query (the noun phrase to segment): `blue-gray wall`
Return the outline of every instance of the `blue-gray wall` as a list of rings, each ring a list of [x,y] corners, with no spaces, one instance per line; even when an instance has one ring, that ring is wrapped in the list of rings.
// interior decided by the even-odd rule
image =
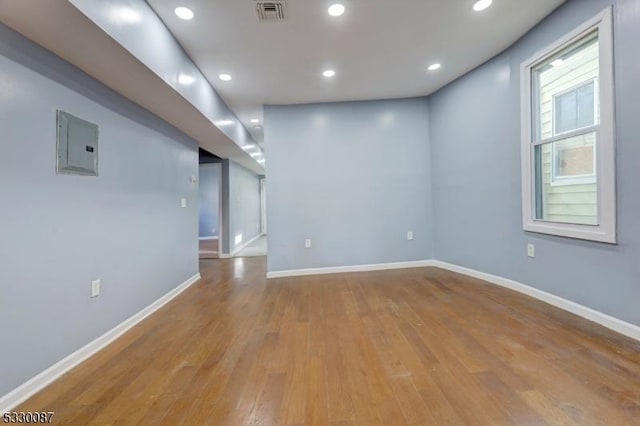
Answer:
[[[640,325],[640,170],[640,119],[640,57],[638,47],[640,36],[640,2],[636,0],[617,0],[614,15],[617,151],[618,246],[522,232],[520,149],[520,86],[519,65],[526,59],[610,5],[610,0],[573,0],[565,4],[507,51],[430,97],[430,109],[435,227],[435,255],[437,259],[513,279],[635,324]],[[526,255],[526,243],[536,244],[536,259],[529,259]]]
[[[0,352],[0,396],[6,393],[128,318],[198,272],[197,185],[190,183],[190,176],[198,174],[197,144],[175,129],[106,88],[67,63],[0,25],[0,201],[0,334],[3,340]],[[56,109],[61,109],[98,124],[100,128],[99,177],[56,175]],[[102,292],[98,298],[89,298],[91,280],[102,279]],[[181,197],[188,198],[188,208],[180,208]]]
[[[268,153],[267,172],[267,221],[269,225],[268,244],[269,248],[268,267],[270,271],[432,259],[432,211],[431,207],[428,105],[425,99],[394,100],[265,107],[265,146]],[[308,238],[312,239],[312,247],[305,250],[303,241]],[[414,231],[414,241],[407,241],[407,231]]]
[[[230,252],[232,252],[238,247],[255,237],[260,233],[260,181],[259,176],[230,160],[228,163],[229,185],[228,212],[229,224],[229,232],[226,233],[229,239]],[[236,244],[236,236],[242,235],[242,240]]]
[[[199,237],[217,237],[219,234],[219,191],[221,167],[220,164],[200,164],[199,169]]]

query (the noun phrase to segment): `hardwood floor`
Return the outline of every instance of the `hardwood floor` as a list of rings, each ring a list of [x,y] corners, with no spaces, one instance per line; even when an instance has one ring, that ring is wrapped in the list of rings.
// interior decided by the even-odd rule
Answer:
[[[266,260],[262,257],[201,261],[202,280],[108,347],[23,404],[17,411],[55,411],[54,424],[118,424],[341,425],[482,425],[529,424],[608,425],[640,424],[640,343],[520,294],[474,279],[433,268],[265,280]]]

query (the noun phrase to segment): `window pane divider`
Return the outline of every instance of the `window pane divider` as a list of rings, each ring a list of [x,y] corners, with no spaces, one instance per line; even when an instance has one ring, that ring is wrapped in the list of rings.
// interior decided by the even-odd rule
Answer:
[[[545,139],[533,142],[532,146],[536,146],[543,145],[556,142],[591,133],[598,132],[600,128],[600,124],[595,125],[567,132]]]

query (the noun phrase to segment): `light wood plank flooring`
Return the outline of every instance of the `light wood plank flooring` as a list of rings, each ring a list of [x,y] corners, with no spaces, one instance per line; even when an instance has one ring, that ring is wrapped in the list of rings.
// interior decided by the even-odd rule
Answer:
[[[108,347],[23,404],[18,410],[55,410],[54,423],[74,425],[99,424],[282,425],[466,425],[611,425],[640,424],[640,344],[531,298],[463,276],[433,268],[265,280],[266,258],[201,260],[202,280]]]

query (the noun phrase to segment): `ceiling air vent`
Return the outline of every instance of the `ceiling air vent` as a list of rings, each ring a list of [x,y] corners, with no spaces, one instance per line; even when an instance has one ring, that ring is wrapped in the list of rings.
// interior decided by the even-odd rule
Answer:
[[[259,20],[263,22],[278,21],[284,20],[286,16],[286,0],[277,0],[275,1],[254,1],[255,7]]]

